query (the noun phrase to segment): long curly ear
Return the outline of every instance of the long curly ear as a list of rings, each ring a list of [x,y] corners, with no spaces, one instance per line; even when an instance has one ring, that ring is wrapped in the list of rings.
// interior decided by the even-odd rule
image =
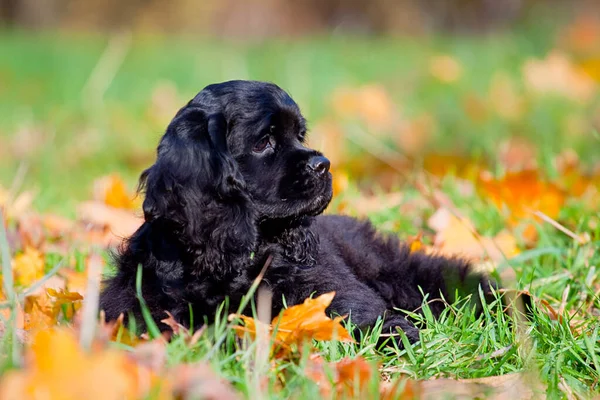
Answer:
[[[168,127],[158,147],[156,163],[141,174],[140,185],[146,195],[143,205],[144,215],[147,222],[156,223],[177,235],[177,239],[189,252],[198,268],[216,273],[229,271],[234,268],[253,251],[257,236],[254,211],[245,187],[245,183],[235,161],[228,152],[226,139],[227,123],[221,113],[208,114],[198,106],[188,105],[179,112]]]

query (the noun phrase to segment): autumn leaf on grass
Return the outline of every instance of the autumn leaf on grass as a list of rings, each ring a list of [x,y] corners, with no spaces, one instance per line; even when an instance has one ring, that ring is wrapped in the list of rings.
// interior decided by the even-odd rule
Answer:
[[[97,336],[98,342],[106,342],[111,341],[127,345],[131,347],[135,347],[140,342],[140,338],[136,335],[135,335],[126,328],[124,324],[124,314],[122,314],[115,320],[108,322],[106,320],[104,311],[101,311]]]
[[[501,210],[508,209],[508,221],[513,227],[525,220],[533,218],[532,211],[538,211],[553,219],[557,217],[565,202],[565,194],[558,186],[542,179],[536,170],[526,170],[518,172],[510,172],[500,179],[495,179],[485,173],[480,176],[479,187],[483,195],[487,198]],[[530,241],[536,238],[537,232],[532,224],[525,224],[524,237]]]
[[[105,246],[110,246],[119,244],[123,238],[131,236],[143,223],[143,218],[137,216],[133,213],[123,209],[119,209],[109,206],[97,201],[89,201],[79,205],[77,209],[78,218],[81,223],[88,224],[99,229],[99,236],[90,236],[91,232],[87,232],[88,235],[82,233],[80,238],[85,242],[96,241]]]
[[[113,174],[108,176],[102,177],[98,179],[94,182],[93,193],[94,191],[94,200],[102,202],[107,205],[115,208],[132,209],[140,208],[140,198],[136,197],[134,194],[127,191],[124,181],[117,175]]]
[[[515,83],[508,74],[500,72],[493,77],[488,94],[489,101],[496,114],[505,119],[511,121],[516,121],[521,119],[525,111],[525,102],[522,95],[517,91]]]
[[[269,327],[269,332],[274,332],[274,345],[288,351],[293,350],[291,346],[299,346],[304,342],[311,339],[323,341],[336,340],[347,342],[354,342],[347,330],[339,323],[345,318],[341,316],[331,320],[324,312],[335,296],[335,292],[330,292],[313,299],[306,299],[303,304],[293,306],[287,309],[279,316],[273,319]],[[256,335],[256,326],[262,323],[250,317],[240,315],[232,315],[230,319],[237,317],[244,321],[244,326],[234,326],[240,337],[247,333],[254,339]]]
[[[22,253],[14,257],[12,265],[13,272],[15,276],[15,280],[16,284],[24,287],[28,287],[40,279],[44,276],[44,265],[45,267],[44,257],[42,253],[36,249],[28,246]]]
[[[339,116],[347,118],[354,118],[359,117],[369,126],[373,126],[380,129],[375,129],[374,133],[381,132],[385,128],[389,128],[395,120],[395,106],[386,89],[381,84],[371,84],[356,88],[340,88],[335,91],[332,96],[331,103],[334,110]]]
[[[459,255],[474,260],[478,261],[488,257],[493,261],[498,262],[518,254],[518,250],[516,245],[516,241],[510,233],[503,231],[494,237],[478,237],[474,234],[475,230],[472,222],[463,217],[458,217],[453,214],[446,208],[439,208],[429,220],[428,224],[436,233],[434,241],[434,250],[446,255],[452,256]]]
[[[448,175],[454,175],[457,177],[469,180],[474,180],[485,166],[483,162],[465,157],[460,155],[452,154],[440,154],[432,153],[424,157],[423,162],[424,169],[435,176],[444,177]]]
[[[526,85],[530,91],[541,94],[551,94],[560,95],[575,101],[586,102],[590,100],[594,95],[596,91],[596,86],[594,80],[583,71],[571,63],[567,56],[559,52],[555,51],[548,55],[546,59],[542,60],[533,59],[526,61],[523,67],[523,77]]]
[[[464,69],[457,59],[449,55],[438,55],[431,58],[429,62],[429,71],[432,76],[442,82],[447,83],[453,83],[457,81],[461,78]]]
[[[149,369],[139,366],[124,352],[102,349],[86,353],[79,347],[78,341],[73,331],[64,329],[50,329],[41,331],[34,336],[33,343],[27,355],[25,369],[18,371],[11,371],[5,374],[0,382],[0,399],[36,399],[40,398],[55,399],[104,399],[109,400],[141,398],[147,395],[161,383]],[[156,392],[157,396],[152,398],[166,398],[168,386],[165,382]]]
[[[43,294],[26,297],[24,309],[25,313],[25,330],[32,331],[47,329],[57,324],[59,316],[62,312],[65,318],[72,319],[75,312],[81,308],[83,297],[78,293],[65,291],[64,289],[56,290],[48,287]]]
[[[569,195],[576,197],[587,195],[595,197],[600,189],[600,173],[596,173],[585,171],[576,152],[572,149],[568,149],[557,155],[554,160],[554,164],[559,174],[558,183]]]
[[[314,354],[309,357],[304,373],[318,385],[322,398],[330,398],[335,391],[336,398],[354,398],[358,396],[365,399],[368,394],[367,391],[369,382],[374,376],[376,369],[368,362],[363,358],[359,356],[354,359],[345,358],[337,362],[326,363],[319,354]]]

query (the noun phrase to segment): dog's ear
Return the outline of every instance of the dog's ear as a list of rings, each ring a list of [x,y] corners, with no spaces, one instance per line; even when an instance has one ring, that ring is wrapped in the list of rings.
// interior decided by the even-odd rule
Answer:
[[[203,108],[193,105],[188,105],[180,110],[168,127],[159,145],[155,164],[145,171],[140,178],[140,188],[145,190],[145,199],[143,205],[144,216],[147,222],[158,222],[178,234],[178,240],[192,251],[201,254],[200,258],[207,256],[212,257],[212,263],[216,269],[224,252],[233,256],[252,252],[256,238],[255,218],[251,200],[247,194],[244,180],[228,150],[226,138],[227,132],[227,122],[221,113],[208,114]]]

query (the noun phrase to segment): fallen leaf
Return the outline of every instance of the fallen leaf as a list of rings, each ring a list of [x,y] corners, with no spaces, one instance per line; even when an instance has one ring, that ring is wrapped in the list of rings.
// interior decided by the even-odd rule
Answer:
[[[0,399],[32,399],[45,398],[68,399],[110,399],[138,398],[146,396],[161,383],[149,369],[135,364],[125,353],[114,350],[97,350],[87,354],[79,347],[77,339],[73,331],[65,329],[47,329],[39,332],[34,336],[31,347],[27,354],[25,369],[17,371],[10,371],[4,375],[0,384]],[[156,391],[158,398],[166,398],[161,391]]]
[[[565,193],[556,185],[542,179],[537,170],[527,170],[518,172],[508,172],[502,179],[495,179],[486,174],[480,175],[478,186],[484,196],[497,206],[501,211],[506,209],[509,214],[507,218],[509,223],[514,227],[525,221],[523,236],[531,242],[535,240],[536,232],[535,226],[526,222],[534,217],[532,211],[538,211],[553,219],[557,217],[565,202]]]
[[[476,236],[473,224],[467,219],[463,217],[457,217],[446,208],[441,207],[429,218],[428,225],[436,232],[433,249],[437,252],[450,256],[460,255],[470,259],[476,261],[489,257],[492,261],[498,262],[518,254],[518,249],[514,237],[509,233],[505,231],[501,232],[493,238],[487,237]]]
[[[323,398],[331,398],[332,394],[335,390],[336,398],[366,398],[369,389],[368,385],[370,381],[374,376],[376,369],[362,357],[350,358],[345,358],[337,362],[326,363],[320,355],[316,354],[312,354],[307,361],[304,372],[319,388],[320,393]]]
[[[523,96],[517,91],[515,83],[506,73],[497,73],[493,78],[489,89],[488,96],[491,107],[497,115],[509,121],[517,121],[522,117],[525,111],[525,102]]]
[[[373,367],[362,357],[357,357],[353,359],[345,358],[335,364],[337,375],[335,382],[338,397],[343,398],[358,396],[366,391],[369,382],[374,375]]]
[[[429,62],[429,73],[435,78],[445,83],[453,83],[457,81],[461,78],[463,71],[462,66],[457,59],[449,55],[438,55],[431,58]]]
[[[338,340],[344,342],[355,342],[347,331],[341,324],[342,316],[332,319],[327,316],[325,311],[335,296],[335,292],[329,292],[314,299],[310,298],[305,300],[303,304],[298,305],[288,308],[279,316],[274,318],[268,328],[268,332],[275,332],[274,341],[274,350],[283,350],[282,356],[293,350],[293,346],[300,346],[308,340],[316,340],[321,341]],[[233,327],[241,337],[248,333],[253,340],[256,336],[257,325],[263,323],[245,315],[232,315],[229,319],[240,318],[245,325]]]
[[[561,34],[561,44],[569,50],[582,55],[596,54],[600,49],[600,19],[596,16],[584,12],[572,21]]]
[[[499,163],[503,166],[506,171],[515,172],[513,171],[531,170],[537,167],[537,149],[531,142],[525,139],[515,137],[502,142],[499,147],[498,158]]]
[[[131,356],[136,363],[145,367],[158,374],[162,372],[166,365],[167,359],[166,341],[159,337],[159,338],[137,345],[131,354]]]
[[[334,111],[338,116],[351,119],[359,117],[369,126],[375,127],[374,134],[380,134],[382,130],[391,127],[395,120],[395,106],[386,89],[381,84],[371,84],[356,88],[349,88],[343,87],[336,90],[331,97],[331,104]]]
[[[565,54],[555,51],[548,55],[546,59],[541,60],[533,59],[526,61],[523,67],[523,78],[527,87],[531,92],[544,95],[551,94],[562,96],[575,101],[583,102],[587,102],[593,97],[596,90],[595,82],[585,73],[572,64]]]
[[[171,369],[168,375],[172,384],[173,395],[178,398],[189,399],[224,400],[236,400],[241,398],[227,382],[215,375],[208,365],[200,362],[195,364],[181,364]]]
[[[451,175],[464,179],[471,180],[476,180],[480,173],[485,167],[485,163],[481,161],[468,158],[461,155],[454,154],[432,153],[425,156],[423,160],[423,166],[425,170],[434,175],[440,177]]]
[[[62,289],[57,290],[50,288],[46,288],[43,294],[26,296],[24,309],[25,313],[25,330],[37,332],[38,331],[48,329],[56,325],[61,312],[66,319],[72,319],[76,311],[80,309],[83,298],[79,293],[69,292]]]
[[[102,177],[96,180],[93,186],[94,200],[98,201],[115,208],[132,209],[140,208],[140,199],[136,197],[134,193],[129,193],[126,188],[124,181],[117,175],[112,175]]]
[[[185,341],[188,346],[193,346],[199,340],[204,331],[207,325],[203,325],[202,327],[192,334],[188,328],[177,322],[171,313],[167,311],[165,311],[168,317],[165,319],[161,320],[161,322],[167,325],[171,328],[173,335],[179,335],[183,336]]]
[[[28,287],[40,279],[44,276],[44,268],[45,264],[44,259],[44,255],[39,251],[31,247],[26,247],[22,253],[15,256],[12,265],[13,272],[15,276],[15,280],[16,284],[24,287]]]
[[[115,320],[108,322],[106,322],[104,311],[100,311],[100,319],[96,342],[102,343],[110,341],[124,344],[129,346],[134,347],[140,342],[140,339],[126,328],[123,323],[124,319],[124,314],[122,314]]]
[[[413,119],[400,124],[396,135],[394,135],[394,141],[402,151],[405,154],[414,156],[420,154],[432,140],[437,127],[437,123],[433,116],[429,114],[423,114]]]
[[[113,246],[119,244],[123,239],[132,235],[143,223],[143,219],[126,210],[115,208],[96,201],[91,201],[80,204],[77,210],[78,218],[81,222],[90,224],[108,230],[107,235],[102,237],[102,241],[108,246]]]
[[[443,398],[462,399],[484,398],[498,400],[513,399],[525,400],[539,398],[543,398],[545,390],[538,380],[525,374],[519,373],[513,373],[504,375],[472,379],[457,379],[443,378],[424,381],[410,381],[403,385],[404,391],[398,393],[399,397],[386,397],[389,398],[435,400]],[[400,383],[395,382],[382,384],[382,392],[387,393]]]

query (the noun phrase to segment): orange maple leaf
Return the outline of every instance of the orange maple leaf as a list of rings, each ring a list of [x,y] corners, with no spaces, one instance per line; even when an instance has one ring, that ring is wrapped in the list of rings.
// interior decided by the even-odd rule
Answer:
[[[26,368],[20,371],[12,371],[6,374],[0,383],[0,399],[32,399],[45,398],[68,399],[132,399],[148,395],[150,391],[158,382],[157,377],[148,369],[137,365],[126,353],[113,350],[95,350],[88,354],[79,347],[74,331],[63,329],[49,329],[38,332],[34,337],[32,346],[27,355]],[[158,398],[165,398],[164,394]],[[162,389],[159,394],[163,394]]]
[[[129,193],[122,178],[115,174],[97,179],[94,183],[94,196],[95,200],[102,202],[107,205],[117,208],[132,209],[138,208],[140,201],[134,194]]]
[[[50,328],[57,324],[58,317],[62,311],[67,319],[71,319],[76,311],[81,307],[83,298],[79,293],[66,291],[62,289],[58,291],[48,287],[43,294],[35,296],[27,296],[25,302],[24,310],[25,314],[25,330],[32,331],[37,331]]]
[[[507,209],[508,213],[508,222],[513,226],[520,224],[523,220],[532,219],[534,211],[538,211],[551,218],[557,218],[565,202],[565,192],[555,185],[542,179],[536,170],[527,170],[518,172],[510,172],[500,179],[495,179],[485,175],[480,177],[479,186],[484,196],[490,199],[500,210]],[[526,224],[523,236],[529,240],[535,240],[536,232],[534,225]]]
[[[341,316],[332,319],[327,316],[325,311],[335,296],[335,292],[330,292],[313,299],[306,299],[303,304],[293,306],[287,309],[279,316],[274,318],[268,328],[269,333],[274,332],[274,346],[290,352],[293,345],[299,346],[307,340],[313,339],[322,341],[335,340],[346,342],[354,342],[349,333],[340,323],[345,317]],[[240,314],[231,317],[239,317],[244,323],[244,327],[236,326],[235,328],[241,337],[247,332],[254,339],[256,335],[256,328],[261,322]]]

